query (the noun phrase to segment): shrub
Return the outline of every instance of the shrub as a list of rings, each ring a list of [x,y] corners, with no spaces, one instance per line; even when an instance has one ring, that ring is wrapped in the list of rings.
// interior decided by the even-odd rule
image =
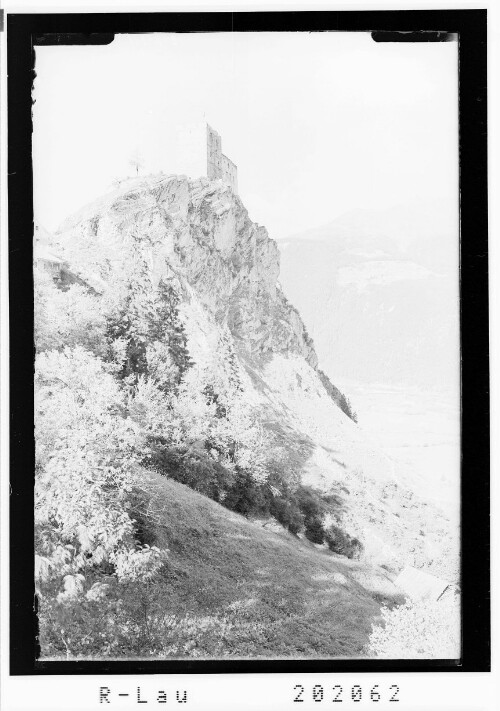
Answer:
[[[269,503],[263,486],[257,483],[248,471],[239,471],[236,475],[235,481],[233,485],[229,490],[223,502],[225,507],[244,515],[261,515],[269,513]]]
[[[57,595],[61,601],[80,597],[88,591],[95,571],[106,569],[118,579],[145,579],[154,574],[162,560],[158,550],[146,546],[138,547],[134,536],[133,523],[123,503],[136,483],[140,452],[144,444],[142,433],[133,421],[125,415],[124,396],[104,362],[80,347],[40,354],[36,361],[35,395],[36,456],[35,515],[37,574],[39,591]]]
[[[318,544],[322,544],[324,541],[324,530],[323,526],[322,519],[317,517],[313,517],[305,520],[305,535],[307,539],[314,543]]]
[[[286,528],[292,533],[296,535],[302,530],[304,523],[304,518],[297,506],[292,503],[288,500],[278,497],[274,497],[270,506],[270,513]]]
[[[172,614],[165,600],[165,587],[159,581],[148,581],[139,586],[131,583],[96,583],[93,587],[95,593],[77,601],[70,600],[64,604],[55,599],[44,598],[40,619],[40,637],[45,656],[76,658],[189,656],[221,654],[227,650],[227,642],[234,624],[225,616],[220,615]]]
[[[308,486],[300,486],[293,490],[284,477],[284,472],[274,469],[266,481],[257,479],[253,469],[240,467],[229,459],[220,461],[221,452],[211,439],[202,439],[189,447],[185,445],[175,445],[160,436],[151,436],[149,450],[142,463],[169,477],[222,504],[229,509],[246,516],[274,516],[281,525],[295,535],[304,530],[308,539],[315,543],[323,543],[325,539],[325,521],[332,512],[342,507],[342,500],[334,494],[324,495]],[[337,529],[331,529],[328,541],[331,549],[352,558],[358,556],[362,547],[360,542]],[[218,418],[213,409],[217,403],[211,402],[206,407],[212,407],[211,414],[219,421],[225,417],[221,414]],[[203,401],[207,395],[206,390],[202,397]]]
[[[42,270],[36,269],[34,273],[34,288],[35,292],[34,309],[35,342],[38,353],[46,350],[61,349],[65,347],[74,347],[79,345],[99,356],[104,356],[107,346],[105,335],[106,322],[100,297],[91,294],[89,290],[79,285],[73,285],[64,291],[57,287],[50,276]]]
[[[326,514],[329,508],[320,494],[310,487],[304,486],[299,486],[293,494],[293,498],[299,508],[304,515],[306,525],[308,519],[321,518]]]
[[[333,494],[325,495],[307,486],[299,486],[293,495],[289,495],[288,500],[290,504],[290,514],[295,511],[295,516],[293,516],[295,531],[300,530],[299,518],[302,519],[306,538],[314,543],[320,544],[326,541],[331,550],[351,558],[359,557],[362,550],[362,544],[358,539],[352,537],[337,526],[333,525],[327,526],[328,519],[332,520],[332,513],[342,508],[343,502],[339,497]]]
[[[345,556],[349,558],[358,558],[360,555],[363,547],[359,539],[351,536],[337,526],[331,524],[325,531],[325,539],[331,551]]]
[[[225,499],[226,493],[234,484],[234,473],[212,458],[208,452],[180,447],[173,447],[163,446],[156,443],[152,448],[152,452],[148,458],[147,463],[162,474],[167,476],[220,503]]]
[[[305,486],[300,486],[294,493],[293,500],[303,516],[306,537],[313,542],[320,544],[324,542],[324,535],[323,520],[329,508],[321,495],[312,488]]]
[[[403,605],[390,609],[382,607],[382,624],[372,626],[367,652],[372,656],[395,659],[408,658],[427,658],[456,659],[460,657],[460,604],[458,596],[451,595],[438,601],[408,601]]]

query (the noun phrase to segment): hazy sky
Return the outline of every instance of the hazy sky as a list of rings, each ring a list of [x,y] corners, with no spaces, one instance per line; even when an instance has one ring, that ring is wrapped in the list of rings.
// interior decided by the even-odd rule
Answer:
[[[237,33],[118,35],[111,45],[100,47],[36,47],[34,126],[34,172],[35,214],[42,225],[53,231],[65,217],[109,189],[113,180],[133,173],[127,162],[137,147],[145,159],[145,172],[169,171],[169,156],[178,126],[204,117],[221,134],[223,151],[238,165],[239,193],[253,220],[265,225],[274,239],[329,222],[338,215],[355,208],[382,208],[428,198],[458,201],[458,76],[456,43],[374,43],[368,33]]]

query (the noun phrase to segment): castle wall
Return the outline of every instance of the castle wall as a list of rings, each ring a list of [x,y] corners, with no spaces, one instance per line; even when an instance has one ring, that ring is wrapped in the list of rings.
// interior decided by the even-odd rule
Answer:
[[[219,179],[230,185],[234,193],[237,193],[237,166],[226,156],[222,152],[221,136],[207,124],[207,176],[210,180]]]
[[[235,164],[228,158],[222,154],[222,179],[230,185],[234,193],[236,194],[238,193],[237,180],[237,168]]]
[[[220,135],[207,124],[207,176],[210,180],[221,179],[223,178],[221,140]]]
[[[237,166],[226,156],[222,152],[222,144],[220,135],[206,123],[197,122],[183,127],[177,134],[175,151],[170,157],[168,169],[169,173],[185,175],[193,179],[205,176],[212,180],[221,180],[230,186],[235,194],[237,193]]]

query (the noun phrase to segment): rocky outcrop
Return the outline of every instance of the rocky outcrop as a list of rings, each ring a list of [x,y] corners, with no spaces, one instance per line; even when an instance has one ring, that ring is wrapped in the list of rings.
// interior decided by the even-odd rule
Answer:
[[[276,353],[295,353],[301,355],[314,369],[318,362],[314,347],[297,310],[287,301],[278,284],[280,254],[276,242],[270,238],[265,228],[251,221],[239,197],[220,181],[190,180],[181,176],[157,176],[128,181],[116,192],[87,208],[63,225],[60,236],[63,241],[71,242],[78,232],[84,240],[93,239],[106,246],[115,245],[116,250],[133,234],[139,234],[150,244],[149,257],[159,275],[170,269],[188,282],[204,305],[219,323],[226,323],[232,335],[254,356]]]

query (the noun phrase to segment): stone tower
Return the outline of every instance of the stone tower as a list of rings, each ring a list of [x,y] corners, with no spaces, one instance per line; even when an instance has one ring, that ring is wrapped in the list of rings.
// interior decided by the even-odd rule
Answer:
[[[231,187],[236,195],[238,191],[237,182],[237,166],[226,156],[222,152],[221,137],[214,129],[207,124],[207,177],[211,180],[216,179],[220,179]]]
[[[237,167],[229,158],[222,153],[221,137],[214,129],[205,122],[200,121],[190,124],[186,124],[177,133],[175,140],[175,149],[169,157],[169,171],[173,173],[184,174],[193,179],[205,176],[212,180],[220,180],[229,185],[236,195],[238,191],[237,180]]]

